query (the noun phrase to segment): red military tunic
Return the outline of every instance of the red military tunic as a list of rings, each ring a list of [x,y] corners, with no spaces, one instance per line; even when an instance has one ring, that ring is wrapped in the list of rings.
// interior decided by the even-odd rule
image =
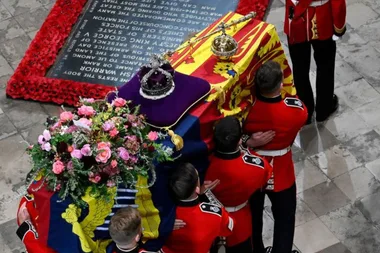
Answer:
[[[30,221],[26,221],[21,224],[17,224],[20,226],[16,232],[19,237],[23,242],[28,253],[53,253],[57,251],[55,251],[39,240],[38,232],[37,228],[38,213],[34,205],[34,200],[30,195],[25,195],[21,200],[19,205],[18,212],[19,212],[21,206],[26,202],[26,207],[30,216]]]
[[[265,188],[266,184],[272,173],[272,168],[266,160],[252,153],[247,150],[243,152],[239,150],[231,154],[225,154],[217,152],[210,157],[210,165],[207,170],[205,180],[220,180],[220,184],[215,187],[212,191],[222,204],[229,210],[229,207],[243,206],[249,199],[252,194],[258,190]],[[247,240],[252,235],[252,227],[250,206],[247,204],[243,207],[235,212],[230,212],[231,217],[235,219],[235,227],[232,235],[227,238],[227,246],[234,246]]]
[[[344,34],[346,29],[345,25],[346,21],[346,0],[286,0],[286,8],[285,15],[284,32],[288,35],[290,44],[300,43],[312,40],[326,40],[331,38],[333,34],[340,35]]]
[[[121,249],[113,243],[114,244],[113,247],[113,251],[111,252],[116,253],[153,253],[155,252],[146,251],[142,249],[141,250],[139,245],[134,248],[129,250],[125,249]]]
[[[273,167],[273,173],[272,177],[268,182],[267,190],[272,190],[276,192],[290,188],[295,182],[295,177],[294,166],[292,158],[292,154],[290,147],[299,131],[305,123],[308,115],[307,110],[303,103],[297,98],[287,98],[283,99],[279,96],[274,98],[266,98],[257,93],[256,99],[248,115],[243,127],[243,131],[250,136],[252,133],[271,130],[275,131],[275,136],[273,140],[264,146],[260,147],[257,153],[268,151],[274,151],[279,152],[280,149],[284,154],[280,156],[264,156]]]
[[[231,235],[234,225],[234,221],[222,207],[208,203],[200,202],[198,198],[194,200],[186,202],[181,201],[177,204],[176,215],[176,219],[182,220],[186,223],[185,227],[172,232],[161,251],[165,253],[208,253],[214,240],[219,236],[225,237]]]

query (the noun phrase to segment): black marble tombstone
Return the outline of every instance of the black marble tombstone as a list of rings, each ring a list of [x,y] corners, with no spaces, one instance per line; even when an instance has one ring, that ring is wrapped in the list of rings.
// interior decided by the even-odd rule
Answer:
[[[88,0],[81,17],[59,55],[54,65],[46,75],[50,77],[114,86],[119,86],[127,82],[136,72],[140,66],[147,63],[152,53],[160,54],[174,49],[192,32],[200,31],[228,12],[236,9],[239,0],[103,0]]]

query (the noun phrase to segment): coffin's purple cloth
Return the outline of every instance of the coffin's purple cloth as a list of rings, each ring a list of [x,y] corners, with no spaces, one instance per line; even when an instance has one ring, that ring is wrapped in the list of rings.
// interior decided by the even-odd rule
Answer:
[[[206,81],[200,78],[195,77],[176,72],[174,76],[175,90],[168,96],[158,100],[152,100],[142,97],[139,92],[141,85],[137,74],[128,82],[118,89],[118,97],[132,101],[134,105],[140,105],[140,113],[144,114],[147,118],[147,122],[154,126],[161,127],[166,127],[171,126],[176,123],[185,112],[191,108],[198,100],[206,95],[210,92],[210,84]],[[108,97],[108,101],[111,102],[116,97],[116,93],[111,93]]]

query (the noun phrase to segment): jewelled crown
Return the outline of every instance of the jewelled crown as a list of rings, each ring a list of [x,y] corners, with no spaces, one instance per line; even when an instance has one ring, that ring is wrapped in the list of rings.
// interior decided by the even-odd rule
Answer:
[[[140,91],[140,95],[146,98],[156,100],[165,97],[169,95],[174,91],[175,85],[173,80],[174,78],[175,71],[172,67],[168,61],[156,55],[153,55],[149,64],[142,66],[138,74],[141,85]]]

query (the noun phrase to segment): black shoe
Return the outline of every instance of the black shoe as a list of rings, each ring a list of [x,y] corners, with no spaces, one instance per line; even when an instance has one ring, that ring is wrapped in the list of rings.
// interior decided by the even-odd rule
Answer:
[[[326,120],[335,112],[336,112],[339,106],[339,100],[338,98],[334,93],[333,98],[333,104],[331,110],[328,114],[320,116],[321,115],[317,115],[316,117],[316,121],[318,122],[322,122]]]

